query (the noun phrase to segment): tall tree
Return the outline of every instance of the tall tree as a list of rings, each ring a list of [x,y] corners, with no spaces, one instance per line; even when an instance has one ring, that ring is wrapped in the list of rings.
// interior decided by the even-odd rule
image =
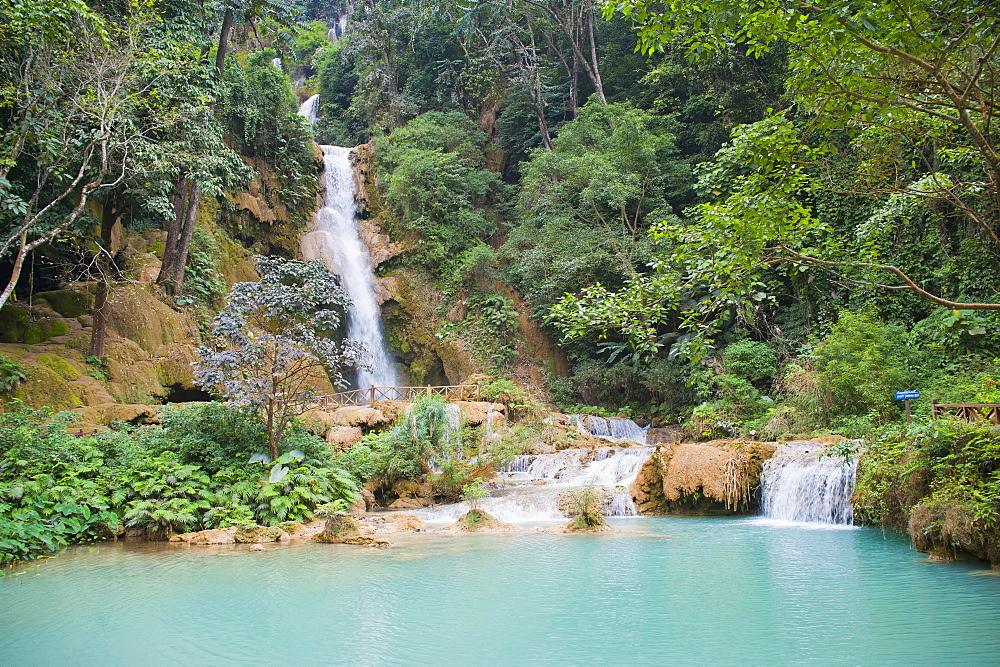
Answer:
[[[121,183],[131,156],[150,139],[136,124],[134,115],[157,78],[144,75],[135,29],[110,25],[82,4],[69,3],[54,12],[51,4],[42,0],[20,3],[2,11],[17,35],[3,51],[3,68],[11,84],[2,90],[6,105],[4,153],[0,165],[0,257],[13,253],[11,274],[0,294],[0,307],[12,296],[26,258],[33,250],[56,239],[83,219],[90,198]]]
[[[817,5],[799,0],[687,3],[671,2],[665,11],[644,0],[614,5],[639,23],[642,47],[650,50],[673,38],[683,39],[694,57],[707,57],[722,48],[738,48],[760,55],[781,42],[790,50],[788,87],[802,110],[811,114],[803,129],[775,119],[745,132],[732,150],[756,159],[754,168],[741,170],[732,163],[705,176],[706,181],[728,180],[714,201],[700,208],[703,233],[692,241],[704,244],[728,218],[744,221],[737,260],[751,269],[786,263],[836,273],[845,281],[911,292],[933,303],[956,309],[1000,310],[1000,302],[966,301],[937,292],[909,267],[899,265],[873,242],[859,246],[835,242],[802,196],[803,188],[843,189],[844,173],[827,157],[845,152],[834,143],[837,132],[847,136],[860,159],[851,170],[851,187],[867,189],[878,205],[868,230],[904,225],[908,208],[917,207],[948,220],[966,219],[975,230],[947,223],[940,228],[986,246],[996,262],[1000,258],[1000,150],[992,128],[998,113],[994,92],[1000,72],[1000,9],[969,0],[924,0],[908,3],[891,2],[861,6],[842,0]],[[821,174],[807,169],[808,163],[830,165]],[[803,239],[822,237],[828,242],[819,248]],[[762,197],[772,199],[770,209],[760,207]],[[810,142],[817,150],[795,147]],[[745,282],[751,274],[735,273]],[[803,236],[803,224],[814,234]]]
[[[680,39],[694,58],[708,58],[726,48],[757,56],[779,46],[788,52],[787,88],[796,106],[735,130],[732,139],[698,175],[701,199],[688,225],[665,224],[653,229],[673,250],[659,257],[657,275],[638,278],[620,292],[595,288],[565,299],[554,314],[571,337],[597,326],[627,330],[632,344],[654,354],[660,350],[663,330],[679,315],[685,333],[670,352],[697,358],[710,351],[714,335],[735,316],[750,322],[764,304],[774,304],[785,279],[805,271],[838,283],[914,295],[928,303],[955,309],[1000,310],[1000,297],[995,282],[958,280],[954,255],[972,252],[989,274],[1000,270],[1000,163],[992,125],[996,119],[995,88],[1000,70],[1000,12],[970,0],[934,0],[861,4],[838,0],[818,5],[798,0],[764,0],[655,3],[637,0],[605,5],[608,13],[619,10],[638,22],[641,47],[651,51]],[[816,207],[823,198],[836,193],[868,197],[872,213],[854,227]],[[914,257],[898,244],[903,235],[915,233],[930,220],[941,243],[936,252]]]
[[[215,319],[213,333],[219,344],[215,349],[201,348],[194,378],[201,386],[217,392],[234,403],[253,406],[261,411],[267,425],[269,446],[272,459],[279,458],[279,444],[291,420],[322,400],[321,386],[327,379],[336,387],[347,385],[344,370],[356,366],[360,350],[350,341],[340,342],[338,332],[348,300],[336,278],[319,262],[288,261],[275,258],[258,258],[257,265],[260,281],[235,284],[222,311]]]

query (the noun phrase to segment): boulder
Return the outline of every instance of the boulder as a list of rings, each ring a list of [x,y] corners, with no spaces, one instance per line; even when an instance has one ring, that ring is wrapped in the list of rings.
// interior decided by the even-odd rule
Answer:
[[[360,518],[365,516],[367,508],[367,504],[364,498],[359,495],[353,503],[349,511],[350,515],[357,518]]]
[[[337,425],[337,421],[329,411],[319,410],[309,410],[300,415],[300,419],[313,434],[324,434],[331,428]]]
[[[231,544],[235,543],[234,536],[237,530],[235,526],[227,528],[203,530],[194,532],[170,536],[169,542],[181,542],[198,545],[208,545]]]
[[[679,424],[674,426],[651,428],[646,431],[646,445],[667,444],[672,444],[680,441],[683,434],[683,427]]]
[[[249,527],[241,526],[235,532],[233,537],[236,543],[256,543],[287,542],[291,539],[288,533],[278,527],[250,526]]]
[[[432,504],[431,500],[427,498],[399,498],[389,505],[387,509],[394,511],[410,510],[423,508]]]
[[[377,506],[376,499],[373,492],[366,488],[362,487],[358,492],[365,501],[367,510],[370,511],[374,510]]]
[[[361,531],[373,534],[386,534],[402,532],[421,532],[426,530],[426,524],[415,515],[398,513],[400,514],[383,514],[376,516],[368,516],[360,524]]]
[[[288,522],[282,522],[278,527],[286,532],[292,542],[312,540],[325,529],[325,521],[321,520],[317,520],[308,523]]]
[[[391,424],[393,420],[385,415],[382,411],[368,407],[342,407],[332,413],[332,417],[335,423],[354,427],[361,426],[373,427]]]
[[[502,423],[505,419],[504,411],[507,409],[503,404],[477,401],[456,401],[462,413],[465,423],[474,426],[478,426],[486,423],[491,420],[493,424]],[[489,418],[492,411],[492,420]]]
[[[357,443],[364,437],[361,428],[356,426],[334,426],[326,432],[326,442],[334,446],[336,450],[341,451],[345,450]]]
[[[390,542],[384,539],[361,534],[359,522],[355,518],[344,515],[336,515],[327,519],[323,531],[315,537],[316,542],[339,544],[349,544],[369,546],[391,546]]]
[[[421,495],[421,487],[419,483],[411,480],[403,480],[396,483],[392,488],[392,494],[402,499],[409,498],[415,498]]]
[[[73,413],[79,415],[82,424],[109,425],[113,422],[118,421],[136,424],[154,424],[159,423],[159,410],[163,407],[159,405],[129,404],[109,404],[105,405],[90,406],[73,409]]]
[[[753,490],[758,486],[763,462],[775,452],[775,446],[769,443],[721,440],[707,443],[693,443],[665,445],[657,449],[640,471],[631,487],[631,492],[639,510],[646,513],[657,512],[691,511],[701,513],[731,513],[751,505]]]

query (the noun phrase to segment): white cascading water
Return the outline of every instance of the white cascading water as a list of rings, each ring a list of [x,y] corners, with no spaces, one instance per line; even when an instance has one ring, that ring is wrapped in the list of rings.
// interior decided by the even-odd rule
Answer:
[[[560,498],[572,489],[588,486],[601,487],[607,494],[606,512],[610,516],[635,516],[637,512],[629,488],[653,449],[645,447],[606,447],[593,450],[574,449],[564,450],[553,454],[519,455],[501,474],[505,485],[496,495],[480,500],[479,507],[503,522],[522,522],[564,520],[568,517],[560,509]],[[412,513],[429,522],[455,521],[470,509],[467,502],[414,510]]]
[[[324,161],[325,203],[316,215],[312,230],[303,237],[301,244],[304,259],[321,259],[330,271],[338,275],[351,303],[347,315],[347,337],[364,345],[365,354],[364,363],[370,368],[358,370],[357,387],[395,387],[397,383],[394,368],[386,347],[374,285],[374,277],[367,249],[359,236],[356,214],[354,170],[349,157],[353,149],[334,146],[322,146]],[[313,100],[316,96],[303,104],[303,109]]]
[[[319,95],[317,94],[307,99],[299,108],[298,114],[306,119],[310,124],[314,125],[318,122],[319,102]]]
[[[816,444],[790,443],[780,446],[775,455],[764,463],[761,479],[761,492],[764,518],[769,520],[802,523],[814,523],[847,526],[853,525],[853,510],[850,499],[854,488],[857,458],[847,460],[837,456],[819,457],[821,447]]]
[[[640,427],[631,419],[619,418],[608,418],[591,415],[569,415],[574,418],[580,431],[587,434],[614,442],[618,442],[622,440],[629,440],[644,445],[646,444],[646,428]]]

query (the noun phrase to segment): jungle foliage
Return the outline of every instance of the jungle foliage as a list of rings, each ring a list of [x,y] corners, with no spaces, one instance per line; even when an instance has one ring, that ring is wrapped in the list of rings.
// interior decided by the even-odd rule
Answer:
[[[0,1],[0,131],[0,272],[7,281],[0,302],[64,281],[118,275],[107,256],[113,225],[168,231],[162,286],[218,309],[222,290],[200,268],[213,266],[211,245],[195,229],[199,211],[218,206],[218,221],[232,237],[270,252],[270,239],[309,219],[316,171],[308,130],[294,114],[296,103],[317,92],[322,103],[316,138],[349,145],[368,140],[375,159],[367,215],[378,216],[400,251],[378,271],[409,273],[432,293],[437,338],[461,344],[499,377],[518,368],[518,319],[528,315],[563,349],[569,371],[550,368],[549,394],[556,403],[685,423],[692,437],[807,434],[822,428],[855,437],[900,421],[894,389],[920,389],[914,409],[919,421],[929,417],[930,400],[990,402],[1000,400],[1000,149],[995,138],[995,87],[1000,70],[1000,17],[994,4],[965,0],[860,3],[793,0],[621,0],[366,0],[351,4],[347,33],[331,41],[327,32],[350,7],[342,2],[228,3],[163,0],[147,5]],[[415,424],[366,438],[343,462],[365,480],[386,488],[451,450],[463,465],[483,453],[435,442]],[[236,194],[245,189],[273,208],[274,220],[253,219]],[[993,450],[983,438],[944,435],[964,452]],[[939,475],[970,480],[956,458]],[[461,494],[463,473],[441,487],[448,498]],[[948,523],[937,509],[927,525]],[[22,382],[13,368],[5,383]]]
[[[454,502],[462,499],[470,488],[481,489],[482,480],[491,477],[511,461],[524,445],[504,439],[486,441],[481,435],[463,428],[457,406],[448,404],[441,397],[419,397],[409,412],[399,418],[393,427],[383,432],[370,434],[339,456],[338,462],[378,495],[399,495],[396,483],[427,477],[432,495],[443,501]]]
[[[70,544],[129,534],[164,539],[169,533],[241,525],[274,526],[284,521],[310,521],[318,510],[345,511],[355,499],[356,481],[333,460],[324,442],[297,424],[285,431],[278,458],[268,456],[267,427],[254,410],[221,404],[204,404],[164,409],[161,425],[136,428],[125,425],[84,438],[71,432],[72,418],[66,413],[56,415],[16,406],[0,415],[0,566],[46,554]]]

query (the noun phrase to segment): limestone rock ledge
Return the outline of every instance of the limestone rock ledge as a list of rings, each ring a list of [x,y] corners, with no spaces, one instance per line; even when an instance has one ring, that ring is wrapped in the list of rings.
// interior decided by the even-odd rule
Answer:
[[[776,448],[774,444],[752,441],[719,440],[706,443],[671,444],[658,446],[642,468],[630,490],[640,513],[649,514],[692,513],[703,514],[728,514],[748,509],[756,500],[756,493],[764,461],[772,456]]]

